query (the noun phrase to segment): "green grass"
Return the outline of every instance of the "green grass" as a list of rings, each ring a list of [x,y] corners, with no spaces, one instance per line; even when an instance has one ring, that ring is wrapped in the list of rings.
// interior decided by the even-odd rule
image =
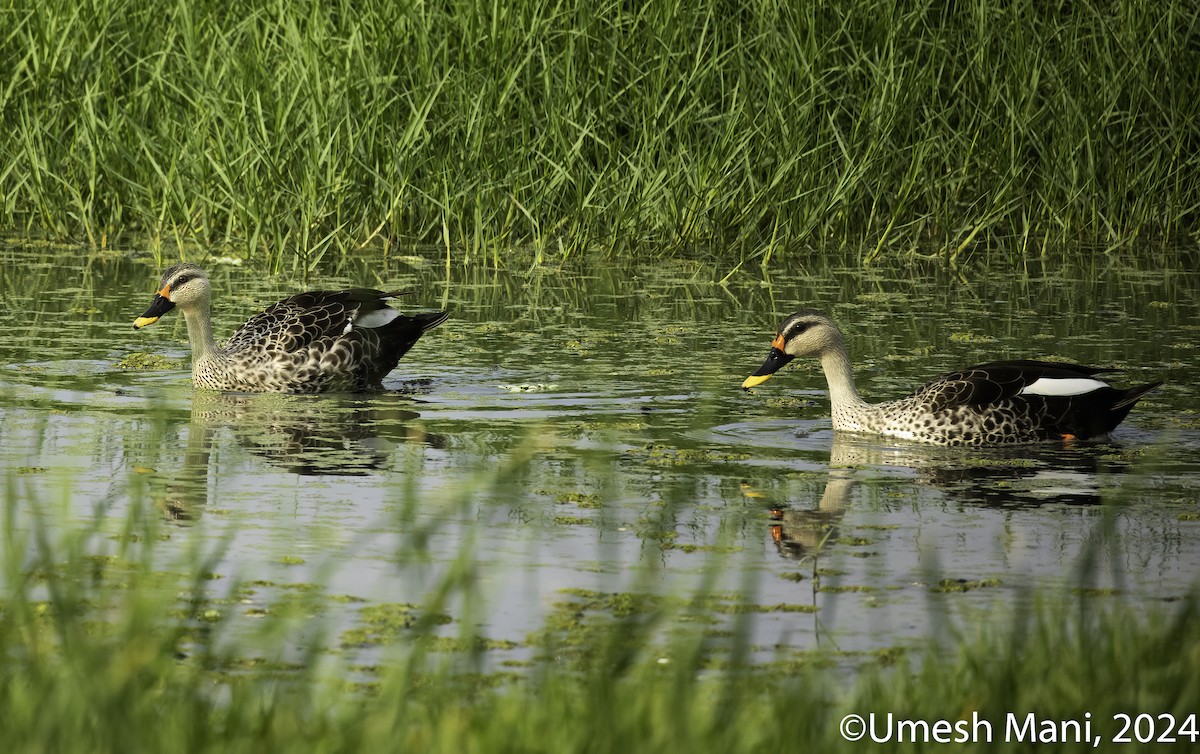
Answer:
[[[1149,611],[1086,597],[1047,600],[1009,624],[989,624],[972,633],[943,638],[916,655],[883,651],[853,677],[835,651],[807,653],[757,667],[740,661],[748,648],[745,629],[707,634],[665,600],[628,598],[620,607],[579,624],[548,622],[540,660],[482,672],[481,658],[497,644],[483,639],[438,637],[433,629],[440,621],[403,620],[392,628],[401,647],[382,667],[350,667],[327,654],[312,636],[312,616],[298,624],[280,613],[265,612],[252,642],[231,632],[226,610],[208,596],[213,579],[202,561],[176,577],[153,570],[144,555],[155,539],[131,538],[120,556],[87,557],[87,533],[52,544],[44,532],[28,537],[5,521],[5,587],[0,603],[0,721],[7,751],[105,752],[370,751],[674,752],[853,751],[866,744],[841,741],[837,725],[845,714],[893,713],[897,718],[957,721],[978,712],[1002,736],[1006,712],[1055,720],[1092,718],[1096,733],[1112,738],[1115,713],[1173,714],[1181,722],[1200,705],[1200,621],[1194,600]],[[299,659],[263,656],[270,646],[293,648]],[[996,742],[960,746],[964,750],[993,751]],[[1038,750],[1078,751],[1078,747],[1037,745]],[[131,523],[131,531],[153,532],[154,525]],[[897,746],[889,750],[922,750],[921,746]],[[420,608],[401,605],[403,617]]]
[[[708,0],[635,4],[520,0],[514,3],[250,2],[108,0],[8,3],[0,16],[0,158],[0,227],[103,246],[118,243],[218,247],[277,266],[308,267],[367,245],[439,244],[455,262],[497,261],[508,248],[527,245],[541,259],[581,253],[620,255],[697,248],[769,264],[776,251],[801,246],[851,248],[863,260],[917,253],[954,257],[995,244],[1026,255],[1056,244],[1122,245],[1151,238],[1174,242],[1196,232],[1200,193],[1200,22],[1190,2],[922,3],[864,0],[827,7],[793,2]]]

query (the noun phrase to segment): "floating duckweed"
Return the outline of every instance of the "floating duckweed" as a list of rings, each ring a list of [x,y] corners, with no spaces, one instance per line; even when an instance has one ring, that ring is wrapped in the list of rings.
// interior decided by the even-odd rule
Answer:
[[[596,525],[598,522],[591,518],[575,516],[563,516],[555,516],[553,520],[555,524],[559,525],[582,526],[589,526]]]
[[[931,590],[937,592],[964,592],[979,588],[986,588],[997,587],[1002,583],[997,579],[982,579],[978,580],[956,579],[943,579]]]
[[[974,458],[967,457],[955,459],[955,466],[987,468],[1036,468],[1042,465],[1038,460],[1030,458],[984,458],[980,457]]]
[[[444,625],[452,622],[452,618],[442,613],[419,614],[418,606],[410,603],[384,603],[364,607],[359,610],[360,619],[366,625],[344,631],[341,636],[341,643],[343,647],[381,644],[397,638],[403,631],[416,625],[420,622],[425,622],[435,625]]]
[[[660,548],[664,550],[678,550],[687,553],[704,552],[735,553],[743,551],[743,547],[737,546],[707,545],[698,544],[667,542],[660,542]]]
[[[284,556],[280,558],[280,562],[285,565],[301,565],[305,563],[305,559],[295,556]]]
[[[996,342],[996,338],[989,335],[969,333],[954,333],[949,336],[949,340],[954,343],[977,344]]]
[[[609,595],[606,606],[615,616],[626,616],[650,612],[656,609],[662,602],[661,598],[655,595],[642,594],[623,592],[619,592]]]
[[[1164,416],[1160,418],[1161,425],[1169,427],[1181,429],[1200,429],[1200,416],[1195,411],[1185,409],[1179,410],[1177,414]]]
[[[836,540],[836,544],[847,546],[863,546],[872,544],[874,540],[862,537],[842,537]]]
[[[777,409],[808,408],[818,405],[816,401],[792,396],[773,396],[764,402],[767,407]]]
[[[573,504],[581,508],[590,509],[597,509],[603,507],[598,494],[592,493],[569,492],[567,493],[562,493],[556,496],[556,501],[561,504]]]
[[[145,371],[175,369],[183,367],[183,362],[158,354],[152,354],[141,352],[135,352],[128,355],[113,365],[117,369],[125,371]]]
[[[874,592],[879,590],[876,587],[868,585],[821,585],[816,589],[821,592],[833,593],[866,592]]]
[[[645,464],[655,466],[673,466],[716,461],[741,461],[751,459],[751,455],[747,453],[737,453],[719,452],[706,449],[680,448],[659,444],[645,446],[640,449],[632,449],[625,452],[634,455],[646,454]]]
[[[727,602],[714,605],[710,608],[715,612],[730,614],[771,613],[814,613],[819,611],[819,607],[815,605],[788,603],[780,603],[772,605],[764,605],[742,602]]]
[[[585,599],[599,599],[605,594],[596,590],[592,590],[583,588],[569,587],[558,590],[561,594],[578,597]]]
[[[667,542],[675,539],[679,536],[678,532],[667,529],[660,528],[662,522],[656,521],[652,521],[640,520],[637,535],[640,539],[647,540],[653,540],[661,542]]]
[[[495,650],[510,650],[520,647],[519,643],[508,640],[491,639],[486,637],[479,636],[470,638],[454,637],[431,637],[428,641],[428,646],[432,651],[455,652]]]

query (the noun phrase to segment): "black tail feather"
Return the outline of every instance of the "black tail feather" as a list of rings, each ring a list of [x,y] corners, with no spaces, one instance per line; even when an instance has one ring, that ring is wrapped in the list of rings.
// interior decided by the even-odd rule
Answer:
[[[451,316],[449,311],[444,310],[421,313],[409,316],[415,323],[420,328],[420,332],[423,333],[442,324]]]
[[[1162,380],[1128,389],[1124,393],[1111,407],[1115,410],[1126,408],[1131,408],[1144,395],[1162,384]]]

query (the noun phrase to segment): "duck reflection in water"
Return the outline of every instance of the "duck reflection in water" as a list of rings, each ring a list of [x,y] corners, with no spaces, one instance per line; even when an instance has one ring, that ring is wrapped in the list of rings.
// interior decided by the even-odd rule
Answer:
[[[331,396],[310,396],[220,393],[202,391],[195,393],[182,467],[166,481],[164,493],[159,497],[161,507],[169,519],[185,521],[194,519],[209,501],[208,479],[213,472],[212,450],[227,429],[240,446],[278,468],[302,476],[366,476],[387,470],[395,445],[414,443],[434,448],[445,448],[445,438],[426,432],[413,421],[420,417],[410,396],[401,393]]]
[[[801,560],[810,555],[816,555],[827,542],[836,541],[839,535],[838,526],[848,506],[854,483],[853,470],[842,468],[830,468],[829,477],[816,508],[808,509],[792,508],[777,504],[770,505],[771,522],[769,526],[769,534],[780,555],[789,560]]]
[[[954,451],[916,444],[892,445],[878,444],[859,436],[835,432],[827,481],[816,507],[795,507],[770,503],[769,535],[782,557],[796,561],[818,553],[823,547],[839,538],[838,526],[851,503],[857,475],[872,468],[907,468],[915,473],[914,482],[936,488],[939,492],[965,505],[1010,508],[1056,505],[1101,505],[1104,476],[1125,473],[1131,465],[1115,457],[1120,447],[1111,442],[1077,444],[1070,446],[1027,446],[1020,448],[995,448],[964,458]]]

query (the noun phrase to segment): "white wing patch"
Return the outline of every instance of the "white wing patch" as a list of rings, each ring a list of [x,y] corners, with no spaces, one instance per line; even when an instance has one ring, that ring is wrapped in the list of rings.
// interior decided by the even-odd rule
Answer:
[[[369,312],[358,317],[353,322],[353,324],[363,328],[377,328],[382,327],[395,320],[400,315],[399,311],[385,306],[384,308]],[[351,326],[348,322],[347,328],[347,332],[350,330]]]
[[[1085,394],[1108,386],[1108,384],[1100,380],[1092,378],[1058,378],[1042,377],[1031,384],[1023,388],[1019,394],[1027,394],[1047,396],[1073,396]]]

